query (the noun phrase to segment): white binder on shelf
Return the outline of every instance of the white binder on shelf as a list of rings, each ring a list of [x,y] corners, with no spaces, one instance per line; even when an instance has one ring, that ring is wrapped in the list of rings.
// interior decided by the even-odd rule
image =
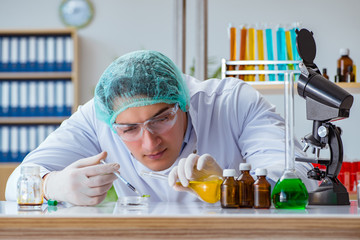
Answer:
[[[46,81],[46,106],[47,116],[56,116],[55,101],[55,82],[53,81]]]
[[[45,125],[38,125],[37,128],[37,146],[38,146],[44,141],[47,136],[47,132],[46,127]]]
[[[39,93],[38,95],[37,86],[37,82],[32,80],[28,82],[28,99],[29,113],[28,111],[29,116],[37,116],[37,115],[39,112],[37,100]]]
[[[56,101],[56,115],[59,116],[66,116],[65,96],[65,80],[59,80],[55,82],[56,86],[56,97],[55,95]]]
[[[73,82],[71,80],[67,80],[69,81],[66,81],[66,85],[65,94],[66,92],[65,103],[66,109],[65,114],[66,116],[70,116],[72,111],[72,107],[74,102],[74,95]]]
[[[28,38],[26,37],[20,37],[19,40],[19,67],[18,71],[23,71],[21,72],[27,71],[28,47]]]
[[[10,82],[8,81],[2,81],[1,97],[2,101],[2,106],[1,111],[2,109],[1,116],[9,116],[10,114]]]
[[[19,59],[19,44],[18,37],[14,36],[13,36],[9,39],[11,39],[10,44],[10,71],[18,71]]]
[[[27,67],[27,71],[36,71],[36,67],[37,63],[36,64],[37,56],[36,58],[38,50],[37,49],[37,41],[35,36],[29,36],[28,41],[28,52]]]
[[[37,40],[37,60],[36,58],[37,68],[36,66],[37,71],[45,71],[45,60],[46,46],[45,37],[43,36],[38,36],[36,40]]]
[[[12,81],[10,85],[10,106],[9,113],[10,111],[10,116],[19,116],[20,109],[19,100],[19,82],[17,81]]]
[[[73,55],[73,38],[72,40],[71,36],[66,36],[65,46],[66,50],[65,61],[65,67],[64,71],[71,71],[72,69]]]
[[[2,64],[0,69],[1,69],[2,72],[7,72],[11,69],[9,69],[10,59],[10,38],[7,36],[3,36],[2,39],[2,49],[1,64]]]
[[[28,143],[28,147],[27,151],[29,152],[35,149],[39,144],[38,145],[37,132],[37,126],[32,125],[28,127],[28,133],[29,137],[28,135],[29,140]]]
[[[45,65],[46,71],[55,71],[55,47],[56,49],[55,37],[53,36],[47,36],[46,39],[46,63]]]
[[[13,162],[17,162],[19,157],[19,135],[18,126],[14,125],[10,127],[10,161]]]
[[[19,153],[18,160],[19,162],[23,160],[27,154],[27,128],[28,127],[23,125],[19,127]]]
[[[18,81],[20,89],[19,92],[20,92],[19,99],[19,107],[20,105],[19,112],[18,116],[29,116],[28,101],[28,92],[27,90],[28,86],[26,81]]]
[[[46,116],[48,115],[47,102],[47,97],[46,99],[48,89],[47,88],[47,82],[45,81],[40,81],[40,80],[36,82],[37,88],[37,93],[36,98],[37,96],[36,103],[36,110],[37,108],[36,116]]]
[[[65,57],[66,53],[65,44],[65,37],[63,36],[57,36],[56,39],[56,64],[55,71],[65,71]]]
[[[1,152],[1,157],[0,155],[1,160],[0,162],[7,162],[9,161],[10,151],[10,130],[9,126],[5,125],[1,125],[0,127],[1,131],[0,130],[1,140],[1,146],[0,144]]]

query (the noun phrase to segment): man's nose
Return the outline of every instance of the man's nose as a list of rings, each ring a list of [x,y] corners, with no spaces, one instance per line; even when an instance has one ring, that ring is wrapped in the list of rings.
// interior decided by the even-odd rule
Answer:
[[[158,135],[153,133],[150,131],[145,127],[143,129],[142,144],[143,148],[147,150],[151,151],[155,148],[160,144],[161,140]]]

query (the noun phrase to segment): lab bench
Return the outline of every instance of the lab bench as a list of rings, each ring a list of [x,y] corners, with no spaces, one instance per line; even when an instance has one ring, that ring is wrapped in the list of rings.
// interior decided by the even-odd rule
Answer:
[[[115,239],[123,238],[128,239],[238,239],[242,238],[253,239],[360,239],[360,211],[356,201],[352,201],[350,206],[308,206],[305,210],[267,209],[222,209],[219,204],[210,204],[198,202],[184,203],[174,203],[168,202],[150,203],[146,206],[122,206],[114,202],[103,203],[93,207],[72,206],[59,204],[58,206],[48,206],[44,204],[41,211],[18,211],[16,202],[2,201],[0,205],[0,238],[16,239],[20,238],[31,239]]]

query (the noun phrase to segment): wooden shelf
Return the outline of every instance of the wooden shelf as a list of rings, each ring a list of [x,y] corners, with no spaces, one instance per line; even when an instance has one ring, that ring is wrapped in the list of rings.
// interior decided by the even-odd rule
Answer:
[[[3,80],[25,80],[30,79],[42,80],[55,79],[69,79],[73,78],[73,74],[70,72],[4,72],[0,73],[0,81]]]
[[[27,124],[32,125],[43,124],[47,125],[48,124],[60,124],[69,117],[1,117],[0,120],[0,125],[16,125]]]

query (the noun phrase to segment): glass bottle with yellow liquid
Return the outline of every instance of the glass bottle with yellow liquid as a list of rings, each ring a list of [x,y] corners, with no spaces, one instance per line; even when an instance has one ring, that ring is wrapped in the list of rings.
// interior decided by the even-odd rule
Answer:
[[[308,203],[308,192],[303,182],[297,175],[295,171],[294,144],[294,80],[294,75],[285,74],[285,88],[284,86],[285,92],[285,169],[283,174],[276,184],[272,192],[271,198],[272,198],[275,208],[288,209],[305,209]]]
[[[208,177],[195,182],[195,180],[189,181],[189,185],[188,188],[192,189],[202,200],[208,203],[215,203],[219,201],[220,199],[220,187],[223,181],[224,180],[220,177],[215,175],[212,175]],[[150,172],[142,171],[141,175],[150,177],[163,180],[168,180],[168,176],[163,174],[161,174],[154,172]],[[175,183],[180,186],[182,186],[180,182]]]

